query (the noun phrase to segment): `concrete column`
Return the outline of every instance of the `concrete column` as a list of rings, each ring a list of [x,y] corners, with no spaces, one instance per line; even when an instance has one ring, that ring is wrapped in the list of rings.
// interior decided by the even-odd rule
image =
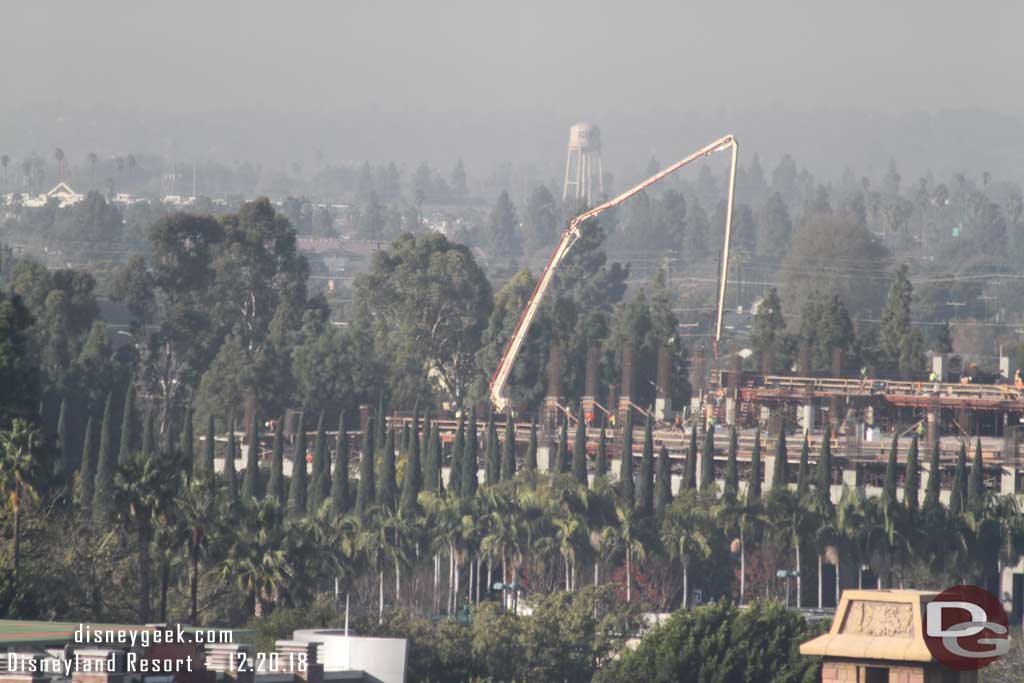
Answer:
[[[735,425],[735,408],[736,400],[730,396],[725,399],[725,423],[730,426]]]
[[[585,384],[584,395],[581,400],[581,405],[585,423],[590,424],[595,416],[595,404],[598,393],[598,377],[600,353],[598,348],[592,347],[587,351],[585,374]]]
[[[655,419],[663,421],[671,418],[672,409],[670,392],[671,374],[671,358],[669,350],[665,345],[659,348],[657,360],[656,385]]]
[[[808,399],[807,403],[802,406],[800,414],[800,424],[804,431],[813,431],[816,420],[816,407],[812,399]]]
[[[932,447],[940,437],[939,428],[939,408],[935,407],[929,407],[927,412],[926,425],[926,437],[928,446]]]
[[[762,456],[763,482],[763,491],[766,492],[770,491],[775,485],[774,477],[775,471],[775,462],[776,458],[773,454],[772,456]]]
[[[1020,492],[1017,489],[1017,468],[1014,464],[1009,466],[1005,465],[1001,468],[1000,493],[1004,495],[1009,494],[1016,494]]]

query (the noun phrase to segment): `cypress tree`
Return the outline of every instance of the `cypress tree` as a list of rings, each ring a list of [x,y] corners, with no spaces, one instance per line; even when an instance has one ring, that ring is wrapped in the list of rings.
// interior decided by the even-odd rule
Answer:
[[[526,471],[532,473],[537,472],[537,454],[538,448],[536,424],[535,419],[531,419],[531,424],[530,439],[524,465]]]
[[[801,448],[798,472],[797,492],[798,498],[802,498],[807,493],[809,486],[809,434],[805,430],[803,441]]]
[[[516,448],[513,417],[510,412],[507,418],[506,423],[504,439],[502,446],[502,457],[501,480],[509,480],[515,477],[517,468],[516,455]]]
[[[418,428],[418,406],[414,410],[414,416],[409,449],[403,478],[400,503],[400,509],[404,515],[412,515],[417,510],[418,504],[417,498],[422,486],[422,472],[420,458],[420,446]]]
[[[230,500],[236,500],[238,496],[238,487],[235,460],[236,454],[235,425],[233,419],[230,424],[228,435],[228,445],[224,460],[224,479],[226,483],[226,491]]]
[[[960,447],[957,458],[949,504],[950,515],[957,516],[961,515],[964,510],[964,490],[966,486],[966,445],[964,441],[961,441]]]
[[[307,441],[305,431],[304,414],[300,413],[294,449],[292,459],[292,470],[286,510],[289,517],[304,517],[307,511],[308,476],[307,465]]]
[[[969,477],[967,500],[970,510],[980,511],[984,503],[985,492],[984,485],[982,448],[979,436],[976,440],[971,470]]]
[[[137,419],[135,404],[135,399],[134,382],[129,382],[125,397],[122,418],[120,437],[120,445],[117,458],[117,462],[126,462],[130,454],[135,448],[137,444],[137,438],[135,434]]]
[[[256,499],[259,494],[259,458],[260,454],[259,431],[259,417],[258,412],[254,411],[252,417],[247,437],[248,444],[245,471],[242,486],[242,497],[249,500]]]
[[[412,441],[412,435],[409,423],[404,423],[402,429],[399,446],[398,447],[398,453],[407,456],[410,450]]]
[[[568,473],[570,470],[570,460],[568,442],[567,427],[568,421],[567,417],[563,417],[562,423],[560,428],[559,437],[556,454],[556,472],[560,474]]]
[[[700,483],[699,490],[703,492],[712,490],[714,485],[714,428],[709,428],[706,432],[703,447],[701,451],[701,462]]]
[[[465,416],[464,411],[460,414],[454,439],[450,458],[449,471],[448,492],[455,497],[461,497],[463,488],[462,483],[462,477],[464,466],[463,462],[465,454]]]
[[[886,505],[895,507],[897,503],[897,464],[898,442],[898,436],[894,433],[891,443],[885,473],[885,478],[883,490],[883,499]]]
[[[470,419],[466,435],[464,452],[462,460],[463,467],[461,484],[462,488],[461,497],[466,500],[475,496],[478,486],[478,473],[479,469],[478,452],[478,438],[476,412],[475,408],[471,408]]]
[[[929,476],[926,488],[925,496],[922,508],[925,511],[933,511],[937,509],[940,504],[941,476],[940,453],[940,447],[939,440],[935,438],[929,460]]]
[[[386,441],[387,423],[387,419],[384,410],[384,403],[383,392],[379,397],[376,426],[377,430],[374,436],[374,441],[375,449],[379,450]]]
[[[668,508],[672,501],[671,478],[671,466],[669,454],[667,447],[663,444],[659,452],[657,468],[655,504],[655,509],[660,513]]]
[[[635,505],[635,486],[633,478],[633,425],[632,410],[627,410],[622,433],[622,450],[620,464],[619,484],[623,502],[629,509]]]
[[[603,416],[601,424],[597,449],[595,468],[595,477],[606,477],[609,469],[607,454],[606,429],[607,417]]]
[[[396,510],[397,501],[397,481],[395,447],[395,440],[396,436],[394,426],[388,429],[382,453],[378,461],[378,478],[377,501],[390,510]]]
[[[67,400],[62,398],[57,427],[57,445],[60,457],[59,468],[60,475],[70,477],[73,470],[73,464],[71,460],[71,450],[68,442],[67,425]]]
[[[369,417],[363,435],[360,463],[360,476],[357,489],[356,506],[356,514],[362,518],[369,507],[374,504],[375,496],[375,465],[374,442],[374,422],[372,417]]]
[[[96,469],[96,453],[94,447],[93,419],[91,415],[87,420],[83,442],[78,480],[76,483],[75,500],[79,509],[82,513],[83,518],[90,513],[94,490]]]
[[[772,480],[772,488],[779,487],[784,490],[788,489],[789,474],[787,441],[784,427],[780,427],[779,433],[776,442],[776,447],[773,465]]]
[[[211,413],[208,417],[208,423],[205,444],[204,443],[203,455],[196,478],[204,480],[208,482],[213,482],[215,475],[215,451],[216,447],[215,436],[215,419]]]
[[[329,485],[329,471],[328,452],[325,427],[325,413],[321,412],[318,418],[316,435],[314,444],[312,468],[311,475],[308,482],[307,500],[309,513],[317,513],[326,498],[324,487],[325,483]]]
[[[750,466],[750,477],[748,482],[747,497],[748,504],[757,502],[761,499],[762,491],[762,478],[761,445],[761,439],[760,428],[755,429],[755,439]]]
[[[586,425],[583,418],[582,405],[579,406],[577,424],[574,440],[573,449],[572,472],[574,478],[577,483],[584,487],[588,485],[588,477],[586,453]]]
[[[830,491],[832,477],[831,462],[831,425],[826,425],[823,437],[818,461],[816,482],[820,491],[827,495]]]
[[[266,493],[266,497],[280,505],[285,505],[285,497],[283,471],[284,453],[284,447],[283,426],[286,418],[282,416],[276,423],[272,449],[272,458]]]
[[[905,470],[904,493],[904,502],[908,510],[912,513],[917,513],[919,506],[919,489],[920,485],[919,450],[918,438],[914,434],[908,453]]]
[[[107,399],[102,420],[95,478],[93,489],[92,508],[94,524],[97,531],[105,531],[112,516],[111,502],[114,494],[113,481],[117,466],[116,454],[112,444],[112,424],[113,398],[111,393]]]
[[[654,508],[654,469],[653,428],[650,414],[648,414],[645,425],[644,439],[641,462],[641,468],[637,496],[637,509],[644,515],[652,515]]]
[[[153,410],[147,409],[144,417],[142,438],[141,447],[141,453],[144,458],[149,458],[155,456],[155,424]]]
[[[350,506],[349,495],[349,462],[348,443],[344,420],[344,410],[339,416],[338,433],[335,450],[334,465],[331,480],[331,498],[332,512],[336,515],[341,515],[347,512]]]
[[[729,500],[735,500],[738,494],[738,485],[739,481],[737,457],[738,443],[737,431],[734,424],[730,430],[729,446],[727,455],[727,459],[724,482],[723,497]]]
[[[442,475],[443,449],[439,427],[435,424],[432,429],[431,443],[429,452],[434,465],[435,474],[433,480],[432,490],[440,496],[444,496],[445,488]]]
[[[182,428],[183,432],[180,441],[181,445],[182,461],[188,464],[191,469],[190,474],[193,479],[195,478],[195,442],[193,428],[193,412],[190,405],[186,410],[184,421]]]
[[[439,485],[441,468],[440,459],[440,449],[435,446],[435,437],[439,436],[437,425],[431,423],[428,411],[424,421],[424,445],[423,490],[432,492],[436,495],[440,494]]]
[[[697,440],[697,428],[695,424],[691,429],[690,440],[684,470],[682,488],[687,489],[695,489],[697,485],[696,469],[698,455]]]
[[[493,420],[493,415],[489,415],[487,423],[487,441],[485,463],[485,482],[488,486],[496,484],[500,481],[500,476],[501,462],[498,439],[495,424]]]

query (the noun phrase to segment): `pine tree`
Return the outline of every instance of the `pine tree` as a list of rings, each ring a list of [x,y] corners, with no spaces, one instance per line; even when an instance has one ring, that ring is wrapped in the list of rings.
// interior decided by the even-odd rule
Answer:
[[[909,511],[913,514],[917,513],[919,505],[919,489],[920,485],[919,450],[918,438],[914,434],[908,453],[905,469],[904,492],[904,503]]]
[[[292,458],[292,470],[286,510],[289,517],[300,518],[305,516],[307,511],[308,476],[307,465],[307,440],[305,431],[304,414],[300,413]]]
[[[883,490],[883,500],[891,509],[895,507],[897,503],[897,464],[898,442],[898,435],[894,433],[891,443],[885,473],[885,478]]]
[[[797,493],[798,499],[802,499],[808,491],[810,483],[809,464],[809,435],[805,430],[803,441],[801,448],[798,470]]]
[[[335,451],[334,464],[331,480],[331,503],[333,515],[344,515],[350,507],[349,496],[349,463],[348,442],[344,420],[344,412],[342,411],[339,417],[338,432]]]
[[[137,443],[136,431],[137,417],[135,403],[134,381],[129,383],[124,402],[120,438],[120,445],[118,453],[117,462],[126,462],[131,453],[135,450]]]
[[[926,512],[931,512],[936,510],[940,504],[941,476],[940,453],[940,447],[939,440],[935,438],[929,461],[929,475],[922,510]]]
[[[601,424],[597,448],[595,468],[595,477],[606,477],[608,473],[609,469],[607,454],[607,444],[606,429],[607,417],[604,416]]]
[[[190,405],[186,411],[182,428],[183,431],[180,440],[181,446],[182,462],[187,463],[191,470],[189,473],[194,480],[195,476],[195,442],[193,428],[193,412]]]
[[[488,417],[486,432],[487,432],[487,441],[485,463],[485,483],[489,486],[496,484],[500,481],[500,467],[501,467],[499,446],[495,423],[493,422],[493,414]]]
[[[632,508],[635,504],[635,486],[633,476],[633,424],[632,411],[628,410],[625,417],[622,435],[622,450],[620,464],[619,485],[623,504],[628,508]]]
[[[788,451],[786,437],[784,428],[780,427],[779,433],[776,442],[776,446],[772,476],[772,484],[773,488],[778,487],[785,491],[788,487],[789,476]]]
[[[95,531],[105,531],[111,521],[113,513],[112,506],[112,500],[114,493],[114,477],[117,467],[116,453],[113,449],[111,432],[112,426],[113,396],[108,395],[102,420],[92,501],[92,511]]]
[[[84,518],[90,515],[94,489],[96,469],[96,453],[94,445],[93,419],[91,415],[87,420],[80,461],[79,475],[76,484],[75,501]]]
[[[831,443],[831,425],[826,425],[822,440],[821,448],[818,461],[816,483],[820,491],[827,495],[829,494],[832,480]]]
[[[734,424],[730,430],[729,446],[727,455],[727,459],[724,482],[723,497],[729,500],[735,500],[738,494],[738,487],[739,481],[737,457],[738,443],[737,431]]]
[[[567,417],[563,417],[559,433],[559,437],[556,454],[556,466],[555,471],[559,474],[569,473],[570,469],[570,461],[567,430],[568,422]]]
[[[215,419],[211,413],[208,417],[208,424],[202,459],[196,477],[207,482],[213,482],[215,475],[215,451],[216,447],[215,434]]]
[[[976,440],[971,470],[969,477],[968,490],[968,496],[967,498],[969,509],[976,511],[980,511],[984,505],[985,495],[982,448],[979,436]]]
[[[648,414],[645,426],[644,441],[642,451],[640,476],[637,492],[637,509],[644,515],[649,516],[653,514],[654,506],[654,463],[653,428],[651,416]]]
[[[478,486],[478,473],[479,469],[478,452],[478,438],[476,412],[475,408],[471,408],[470,419],[466,434],[465,447],[463,455],[462,485],[461,497],[468,500],[475,496]]]
[[[762,482],[761,439],[760,428],[755,429],[755,438],[750,466],[750,477],[748,482],[747,497],[748,504],[759,502],[762,494]]]
[[[527,452],[524,464],[525,470],[530,473],[535,473],[538,467],[537,460],[537,454],[538,448],[536,422],[533,418],[531,422],[530,438]]]
[[[418,508],[417,498],[422,488],[422,472],[420,458],[420,437],[418,429],[419,419],[417,406],[414,411],[412,430],[406,464],[403,478],[400,502],[400,511],[409,518],[415,513]]]
[[[227,451],[224,460],[224,479],[226,484],[225,489],[229,499],[233,501],[237,499],[238,495],[238,487],[235,461],[236,455],[235,424],[232,419],[229,427]]]
[[[656,512],[661,513],[667,509],[672,503],[671,472],[671,466],[669,453],[667,447],[663,444],[659,452],[657,467],[655,504]]]
[[[464,466],[463,462],[465,455],[465,416],[464,411],[460,414],[458,424],[454,438],[450,457],[449,472],[448,491],[452,497],[461,497],[463,488],[462,481],[462,477]]]
[[[272,458],[266,493],[266,497],[280,505],[285,505],[284,479],[283,474],[284,452],[284,445],[283,426],[286,418],[282,416],[276,423],[272,449]]]
[[[68,441],[67,422],[68,418],[67,413],[67,400],[62,398],[57,427],[57,446],[59,454],[59,471],[61,475],[70,477],[73,470],[73,464],[71,461],[71,452],[70,445]]]
[[[586,451],[586,425],[583,418],[582,406],[580,405],[577,414],[577,425],[574,439],[573,448],[572,471],[573,477],[577,483],[584,487],[588,485],[588,477]]]
[[[260,454],[259,431],[259,417],[258,412],[254,410],[250,423],[247,438],[248,444],[246,462],[241,494],[244,499],[249,500],[257,499],[259,492],[259,460]]]
[[[513,418],[510,412],[507,418],[503,443],[501,475],[501,480],[510,480],[515,477],[517,468],[515,435]]]
[[[320,508],[326,497],[323,484],[329,483],[329,469],[327,440],[325,428],[325,414],[322,410],[318,418],[316,435],[314,443],[312,469],[308,483],[307,498],[308,503],[307,507],[310,513],[316,513]]]
[[[691,429],[690,438],[684,470],[682,488],[687,489],[695,489],[697,485],[697,478],[696,476],[698,452],[697,443],[697,428],[695,424]]]
[[[356,508],[356,514],[362,519],[367,511],[375,502],[375,465],[374,442],[374,419],[369,417],[363,435],[362,447],[360,457],[360,476],[357,489]]]
[[[956,517],[960,515],[964,512],[964,490],[966,486],[967,473],[966,472],[966,443],[961,441],[960,448],[958,453],[948,508],[951,516]]]
[[[154,414],[152,409],[147,409],[144,417],[141,447],[141,453],[144,458],[150,458],[155,456],[155,436],[154,432],[155,428]]]
[[[699,490],[702,492],[712,490],[714,485],[714,428],[712,427],[706,431],[703,447],[701,451],[701,470],[699,476],[700,481]]]
[[[396,436],[393,424],[388,430],[381,455],[377,463],[379,468],[378,474],[377,501],[389,510],[396,510],[397,501],[397,481],[395,447],[395,440]]]

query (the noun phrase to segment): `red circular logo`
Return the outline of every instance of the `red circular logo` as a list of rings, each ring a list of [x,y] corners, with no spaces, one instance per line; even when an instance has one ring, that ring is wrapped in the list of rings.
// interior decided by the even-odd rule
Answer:
[[[1007,652],[1009,647],[1008,618],[998,598],[987,591],[976,586],[960,585],[945,590],[926,605],[924,619],[925,629],[924,638],[927,646],[935,659],[948,668],[960,671],[973,671],[985,667]]]

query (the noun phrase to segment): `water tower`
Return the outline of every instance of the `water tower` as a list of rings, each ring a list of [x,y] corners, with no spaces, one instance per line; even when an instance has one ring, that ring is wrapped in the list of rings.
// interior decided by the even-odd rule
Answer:
[[[599,128],[593,124],[582,122],[571,126],[570,131],[563,196],[563,200],[573,196],[577,204],[584,203],[591,206],[595,188],[599,195],[603,194],[603,168],[601,158],[601,141]]]

